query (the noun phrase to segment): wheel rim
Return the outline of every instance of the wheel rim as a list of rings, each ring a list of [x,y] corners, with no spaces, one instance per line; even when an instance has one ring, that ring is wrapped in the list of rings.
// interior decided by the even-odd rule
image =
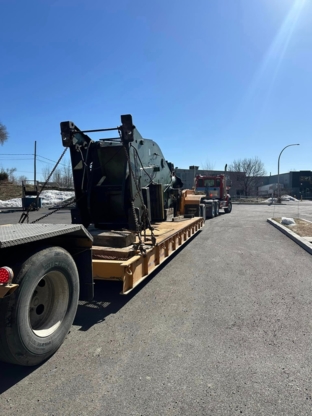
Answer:
[[[39,337],[47,337],[57,330],[65,317],[69,301],[69,289],[66,277],[60,271],[52,271],[42,277],[34,291],[31,300],[29,308],[29,321],[32,331]]]

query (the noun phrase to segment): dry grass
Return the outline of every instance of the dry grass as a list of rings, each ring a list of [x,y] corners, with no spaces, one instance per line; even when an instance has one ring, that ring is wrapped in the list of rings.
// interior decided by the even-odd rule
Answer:
[[[282,224],[290,230],[297,234],[301,237],[311,237],[312,235],[312,222],[310,222],[306,220],[297,218],[293,218],[296,224],[294,225],[289,226],[289,225]],[[273,220],[281,224],[281,218],[273,218]]]
[[[6,182],[4,182],[0,181],[0,200],[4,201],[15,198],[21,198],[22,196],[22,189],[21,185],[16,185]]]
[[[0,200],[5,201],[15,198],[22,198],[22,186],[3,181],[0,181]],[[71,191],[74,189],[65,188],[61,188],[54,185],[46,185],[48,186],[44,189],[55,190]],[[36,190],[33,184],[27,184],[26,186],[26,190],[28,191],[32,191]],[[41,190],[41,184],[38,189]]]

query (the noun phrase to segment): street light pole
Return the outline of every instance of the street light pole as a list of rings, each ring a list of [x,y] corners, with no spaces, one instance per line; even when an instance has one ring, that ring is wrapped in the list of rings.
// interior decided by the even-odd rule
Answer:
[[[286,146],[281,150],[281,151],[278,158],[278,191],[277,189],[278,203],[280,200],[280,195],[279,178],[280,163],[280,159],[281,155],[283,152],[287,147],[301,145],[299,144],[291,144]]]

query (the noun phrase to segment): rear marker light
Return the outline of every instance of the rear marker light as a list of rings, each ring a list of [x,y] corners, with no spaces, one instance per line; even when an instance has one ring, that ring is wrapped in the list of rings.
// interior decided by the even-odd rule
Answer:
[[[12,282],[13,277],[14,275],[12,269],[8,267],[1,267],[0,270],[0,285],[4,285]]]

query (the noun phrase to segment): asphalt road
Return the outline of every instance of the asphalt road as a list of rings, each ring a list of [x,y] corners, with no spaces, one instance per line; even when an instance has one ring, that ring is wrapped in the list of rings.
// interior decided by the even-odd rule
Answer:
[[[311,415],[312,401],[312,386],[311,317],[312,293],[311,277],[312,257],[294,242],[265,221],[268,217],[287,216],[298,216],[312,220],[312,203],[290,204],[281,206],[267,206],[235,205],[232,214],[226,214],[206,222],[204,229],[163,267],[127,297],[119,295],[119,284],[96,283],[96,299],[90,304],[81,303],[72,329],[61,349],[44,364],[36,368],[26,368],[0,363],[0,413],[7,415],[119,415],[136,416],[175,415],[288,415]],[[0,222],[17,222],[14,214],[0,213]],[[57,216],[58,222],[69,221],[69,213],[65,211]]]
[[[49,215],[45,219],[39,222],[46,223],[57,223],[66,224],[71,223],[70,209],[65,209],[55,212],[46,208],[38,211],[31,211],[29,214],[29,221],[30,223],[46,215]],[[18,223],[24,213],[23,209],[1,209],[0,214],[0,224],[14,224]],[[27,219],[23,220],[26,224]]]

